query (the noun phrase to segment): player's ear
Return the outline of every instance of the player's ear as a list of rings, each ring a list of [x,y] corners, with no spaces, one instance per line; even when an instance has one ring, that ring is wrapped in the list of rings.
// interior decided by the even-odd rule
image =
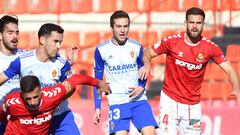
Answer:
[[[184,24],[185,28],[187,25],[187,21],[185,19]]]
[[[39,41],[40,45],[46,44],[45,43],[46,41],[46,37],[42,36],[41,35]]]
[[[111,32],[113,32],[113,27],[110,27]]]
[[[0,42],[3,38],[1,37],[3,36],[1,32],[0,33]]]

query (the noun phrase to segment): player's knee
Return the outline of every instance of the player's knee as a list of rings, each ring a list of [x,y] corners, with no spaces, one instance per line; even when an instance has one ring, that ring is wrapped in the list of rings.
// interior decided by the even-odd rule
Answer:
[[[115,135],[128,135],[128,131],[124,130],[120,130],[122,131],[118,131],[113,134]]]
[[[156,131],[154,126],[147,126],[141,129],[141,133],[144,135],[156,135]]]

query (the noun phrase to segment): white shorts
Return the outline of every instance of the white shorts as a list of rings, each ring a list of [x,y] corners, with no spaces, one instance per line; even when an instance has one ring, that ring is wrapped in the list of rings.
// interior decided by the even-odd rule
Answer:
[[[161,90],[160,107],[160,113],[159,130],[159,134],[162,135],[176,135],[179,133],[182,135],[200,135],[201,133],[201,107],[200,103],[198,104],[192,105],[182,104],[177,102],[169,97],[162,91]]]

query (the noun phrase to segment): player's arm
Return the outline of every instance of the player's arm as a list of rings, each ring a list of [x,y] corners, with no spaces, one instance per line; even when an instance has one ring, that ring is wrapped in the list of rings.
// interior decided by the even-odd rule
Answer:
[[[73,75],[67,79],[62,83],[64,86],[66,90],[66,96],[67,94],[66,98],[67,97],[71,96],[74,92],[77,85],[87,85],[96,86],[99,91],[102,91],[107,93],[109,92],[109,88],[108,88],[107,84],[106,84],[102,81],[86,75],[75,74]]]
[[[236,71],[235,70],[232,66],[230,62],[228,60],[224,62],[223,62],[220,64],[219,64],[222,69],[226,72],[229,77],[231,83],[233,87],[232,94],[233,95],[237,96],[237,97],[240,102],[240,89],[239,78]]]
[[[231,83],[232,83],[233,88],[232,95],[238,96],[237,97],[240,102],[240,91],[239,80],[238,76],[236,72],[229,61],[227,60],[223,54],[222,50],[216,45],[213,42],[211,46],[209,45],[211,48],[209,49],[211,52],[211,57],[214,61],[216,63],[226,72],[229,78]]]
[[[154,51],[152,47],[147,47],[149,48],[145,48],[144,51],[142,59],[143,60],[144,66],[140,68],[139,73],[141,79],[144,80],[142,79],[147,79],[148,76],[150,72],[151,68],[151,59],[159,55]]]
[[[3,72],[1,73],[0,74],[0,85],[1,85],[9,79]]]
[[[104,79],[103,78],[104,64],[104,62],[102,58],[98,49],[97,47],[95,50],[94,56],[95,64],[94,70],[95,75],[95,79],[96,78],[100,80]],[[95,107],[94,122],[95,125],[99,125],[100,121],[101,111],[101,104],[102,94],[97,91],[96,87],[94,87],[94,103]]]
[[[7,69],[1,73],[0,74],[0,84],[3,84],[5,82],[10,78],[11,78],[20,73],[20,69],[21,65],[20,63],[20,59],[19,57],[17,58],[13,61],[12,61]]]
[[[145,79],[142,80],[140,77],[138,80],[138,86],[133,86],[128,88],[132,90],[132,91],[129,95],[129,97],[134,99],[135,98],[137,97],[144,92],[145,88],[145,87],[147,80]],[[143,65],[142,57],[143,55],[143,49],[141,46],[139,53],[139,57],[138,55],[137,59],[138,71]]]

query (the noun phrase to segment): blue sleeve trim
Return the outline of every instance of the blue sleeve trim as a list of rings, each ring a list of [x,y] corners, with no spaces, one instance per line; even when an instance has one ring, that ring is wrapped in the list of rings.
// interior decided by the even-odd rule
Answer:
[[[99,51],[97,47],[95,50],[94,56],[95,62],[94,72],[95,70],[95,78],[96,78],[100,80],[104,79],[103,78],[104,65],[104,61],[103,61]],[[95,109],[100,108],[101,108],[101,101],[102,97],[101,94],[98,94],[97,89],[98,88],[94,87],[94,101]]]
[[[97,46],[98,48],[106,45],[109,43],[110,43],[110,39],[106,41]]]
[[[128,42],[141,46],[141,43],[138,42],[133,39],[129,38],[128,37]]]
[[[144,64],[142,59],[143,55],[143,49],[141,46],[139,53],[139,57],[138,55],[137,61],[138,69],[140,69]],[[147,80],[144,80],[138,79],[138,85],[144,88],[145,89],[146,84]]]
[[[102,80],[104,68],[104,62],[102,58],[98,48],[96,48],[94,55],[95,65],[94,69],[96,74],[97,73],[98,73],[96,77],[98,78],[96,79],[101,79]]]
[[[65,61],[65,63],[61,70],[61,77],[59,79],[60,82],[62,82],[70,76],[72,75],[71,70],[71,69],[70,65],[68,61]]]
[[[2,72],[9,78],[11,78],[18,74],[20,74],[21,67],[20,58],[19,57],[17,58],[13,61],[11,62],[8,68],[4,71]]]

